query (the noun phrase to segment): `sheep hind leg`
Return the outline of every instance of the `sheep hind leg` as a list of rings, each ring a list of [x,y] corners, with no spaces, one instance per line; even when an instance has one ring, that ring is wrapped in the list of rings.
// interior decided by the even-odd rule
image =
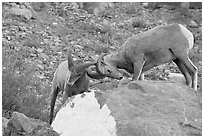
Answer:
[[[186,53],[182,54],[182,52],[178,52],[176,55],[176,56],[180,61],[181,62],[183,63],[186,68],[187,68],[189,73],[190,73],[192,80],[192,88],[195,90],[197,90],[197,68],[195,66],[190,60],[187,54]]]
[[[179,59],[176,59],[172,61],[178,66],[178,67],[181,72],[184,76],[186,80],[186,85],[189,85],[187,86],[192,87],[192,79],[190,73],[189,73],[187,68],[185,66]]]

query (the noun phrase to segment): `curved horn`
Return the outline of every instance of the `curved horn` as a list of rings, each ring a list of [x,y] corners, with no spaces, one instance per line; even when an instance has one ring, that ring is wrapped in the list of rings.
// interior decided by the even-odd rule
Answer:
[[[88,63],[83,63],[79,65],[75,65],[75,68],[76,72],[79,72],[77,73],[85,71],[89,66],[96,65],[96,62],[90,62]]]
[[[93,79],[104,79],[106,77],[102,75],[95,71],[92,71],[89,67],[86,71],[88,76]]]
[[[104,75],[105,74],[104,69],[104,68],[101,63],[102,63],[102,60],[104,56],[108,55],[108,53],[102,53],[104,54],[100,55],[97,61],[96,66],[96,70],[99,74]]]

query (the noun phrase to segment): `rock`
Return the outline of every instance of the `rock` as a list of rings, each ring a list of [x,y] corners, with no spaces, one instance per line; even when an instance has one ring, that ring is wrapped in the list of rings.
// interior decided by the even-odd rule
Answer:
[[[35,121],[35,122],[31,120],[23,114],[22,113],[14,112],[13,112],[12,116],[8,124],[9,127],[12,127],[19,131],[27,133],[31,133],[33,132],[35,128],[41,124],[41,125],[45,125],[43,123],[36,120]]]
[[[82,95],[77,95],[71,102],[66,105],[66,107],[61,109],[58,113],[53,123],[52,124],[53,129],[59,133],[63,133],[60,135],[64,136],[73,135],[79,135],[83,136],[88,135],[99,135],[97,136],[106,135],[116,135],[116,128],[115,130],[116,123],[114,119],[110,114],[110,110],[107,106],[103,106],[101,110],[99,105],[95,96],[94,92],[92,93],[86,93],[84,98]],[[68,123],[69,125],[69,129],[67,132],[66,130],[68,127]],[[66,122],[61,122],[64,121]]]
[[[71,5],[73,10],[75,10],[79,8],[79,6],[76,2],[72,2]]]
[[[38,64],[37,67],[42,70],[44,70],[44,67],[42,65]]]
[[[39,58],[46,60],[50,59],[48,58],[50,57],[45,54],[46,53],[41,53],[37,56],[39,56]]]
[[[118,87],[122,87],[130,82],[132,80],[125,78],[124,78],[120,80],[118,86]]]
[[[41,44],[40,45],[40,41],[36,40],[29,40],[29,39],[25,41],[24,44],[24,45],[30,47],[31,48],[35,47],[34,48],[38,49],[39,48]]]
[[[12,116],[8,123],[8,127],[6,128],[9,133],[9,135],[14,136],[24,135],[25,136],[36,135],[34,136],[41,135],[59,135],[55,131],[51,129],[49,124],[40,120],[36,119],[33,119],[28,117],[21,113],[15,112],[13,112]]]
[[[10,9],[10,13],[15,15],[19,15],[26,18],[26,19],[30,20],[32,17],[32,12],[28,9],[25,8],[23,9],[17,7],[13,7]]]
[[[2,117],[2,127],[5,128],[7,127],[7,123],[9,122],[9,119],[7,119],[4,117]]]
[[[161,135],[168,136],[174,135],[178,136],[183,135],[202,135],[202,111],[200,95],[192,89],[187,86],[179,84],[155,81],[156,82],[149,81],[137,81],[129,83],[120,88],[107,92],[93,90],[89,93],[77,95],[69,99],[57,114],[55,119],[52,124],[53,129],[62,135],[90,135],[88,136],[94,135],[98,136],[107,135],[127,136],[131,135],[136,136],[157,136]]]
[[[81,49],[83,49],[83,46],[79,45],[74,45],[74,47]]]
[[[198,25],[195,21],[191,20],[189,24],[189,26],[194,27],[198,27]]]
[[[101,12],[105,11],[106,8],[110,8],[114,6],[115,5],[111,2],[77,2],[77,3],[79,6],[79,8],[83,9],[91,13],[98,14]]]
[[[2,117],[2,135],[6,135],[6,131],[5,131],[7,127],[7,125],[9,121],[9,119],[7,119],[4,117]]]
[[[37,50],[36,51],[40,53],[44,51],[43,50],[42,48],[37,48]]]
[[[184,78],[183,74],[177,73],[169,73],[169,77],[168,75],[169,79],[169,81],[175,83],[179,83],[185,85],[186,84],[185,77]]]
[[[145,2],[141,4],[145,7],[143,8],[148,8],[148,2]]]
[[[59,136],[59,134],[51,128],[49,127],[47,127],[43,126],[42,128],[34,132],[36,133],[32,134],[35,136]]]

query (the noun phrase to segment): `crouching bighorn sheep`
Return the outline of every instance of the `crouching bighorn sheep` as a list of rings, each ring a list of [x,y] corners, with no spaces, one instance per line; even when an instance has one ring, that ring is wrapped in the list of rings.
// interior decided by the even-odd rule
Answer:
[[[62,103],[62,104],[65,103],[68,98],[69,97],[78,94],[82,93],[88,90],[89,84],[89,77],[90,77],[94,79],[101,79],[105,77],[103,76],[102,76],[96,72],[89,70],[87,70],[88,67],[94,65],[96,65],[96,62],[86,63],[85,63],[78,65],[74,65],[73,59],[71,53],[72,55],[72,53],[71,49],[68,49],[68,60],[65,61],[60,64],[56,70],[54,74],[54,77],[52,82],[51,91],[51,103],[50,118],[49,123],[51,124],[52,122],[54,111],[55,102],[58,94],[61,90],[63,92]]]
[[[148,70],[156,66],[172,61],[176,64],[182,73],[185,77],[187,85],[197,90],[197,69],[190,60],[188,56],[189,50],[193,47],[194,41],[193,34],[186,28],[180,24],[172,24],[166,25],[156,27],[148,31],[142,33],[137,36],[132,36],[124,43],[122,47],[115,52],[108,54],[103,54],[98,58],[97,67],[96,65],[97,72],[108,77],[119,79],[118,75],[116,76],[112,75],[112,72],[115,72],[115,74],[120,74],[118,68],[123,69],[130,73],[133,73],[133,80],[138,80],[140,76],[143,72]]]

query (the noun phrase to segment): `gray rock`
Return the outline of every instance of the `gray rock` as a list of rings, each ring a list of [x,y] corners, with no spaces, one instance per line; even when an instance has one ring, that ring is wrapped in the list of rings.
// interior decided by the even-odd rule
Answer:
[[[114,6],[115,5],[111,2],[79,2],[76,4],[78,4],[80,8],[88,11],[91,13],[93,13],[97,15],[98,14],[101,12],[105,11],[107,8],[110,8]]]
[[[33,135],[36,136],[59,136],[59,134],[51,128],[50,127],[46,127],[44,126],[40,129],[35,131]]]
[[[194,27],[198,27],[198,25],[195,21],[191,20],[189,26]]]
[[[177,73],[169,73],[169,81],[175,83],[179,83],[185,85],[186,84],[185,77],[184,78],[183,74]]]
[[[13,7],[10,9],[10,13],[15,15],[19,15],[26,18],[26,19],[30,20],[33,16],[32,17],[32,12],[28,9],[24,8],[22,9],[17,7]]]
[[[40,53],[44,51],[43,50],[42,48],[37,48],[37,50],[36,51]]]
[[[108,135],[131,136],[129,135],[140,136],[156,136],[189,135],[202,135],[202,112],[200,95],[192,89],[187,86],[179,84],[155,81],[156,82],[148,81],[136,81],[127,84],[119,88],[109,92],[97,91],[92,90],[91,92],[77,95],[69,99],[57,114],[55,119],[52,124],[53,129],[62,135],[98,135],[96,136]]]
[[[37,67],[42,70],[44,70],[44,67],[42,65],[38,64]]]
[[[39,58],[46,60],[50,59],[49,58],[49,56],[44,53],[41,53],[37,56],[39,56]]]
[[[4,117],[2,117],[2,135],[6,135],[6,132],[5,131],[7,127],[7,125],[9,121],[9,119],[7,119]]]
[[[9,135],[14,136],[24,135],[25,136],[30,136],[35,135],[33,136],[42,135],[58,135],[55,131],[51,129],[49,124],[40,120],[36,119],[30,118],[21,113],[15,112],[13,112],[12,116],[8,123],[8,127],[6,129]]]

